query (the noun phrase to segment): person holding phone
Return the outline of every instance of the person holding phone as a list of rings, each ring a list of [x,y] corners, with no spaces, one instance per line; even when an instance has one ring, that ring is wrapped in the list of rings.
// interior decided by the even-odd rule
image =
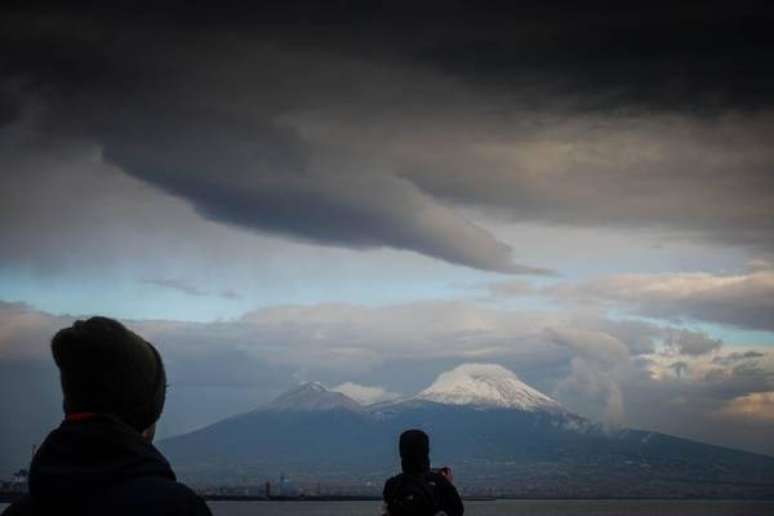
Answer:
[[[386,481],[383,492],[386,514],[390,516],[461,516],[464,512],[463,503],[453,483],[453,474],[451,468],[447,466],[436,469],[430,468],[429,447],[429,436],[421,430],[413,429],[402,433],[399,440],[399,450],[401,461],[402,472]]]

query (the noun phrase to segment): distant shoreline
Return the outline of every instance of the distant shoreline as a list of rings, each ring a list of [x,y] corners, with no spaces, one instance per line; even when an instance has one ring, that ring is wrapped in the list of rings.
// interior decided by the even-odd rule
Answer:
[[[613,497],[606,496],[594,497],[516,497],[512,496],[490,497],[474,497],[463,497],[464,502],[492,502],[501,500],[506,501],[635,501],[639,500],[648,501],[716,501],[720,502],[724,501],[731,502],[754,501],[769,502],[774,501],[774,497],[756,497],[736,498],[720,497],[716,498],[700,497]],[[201,495],[206,501],[244,501],[267,502],[323,502],[372,501],[382,501],[382,497],[372,496],[330,496],[288,497],[274,497],[268,498],[261,496],[239,495]]]
[[[520,500],[527,501],[631,501],[641,500],[656,501],[660,500],[667,501],[725,501],[729,502],[754,501],[774,501],[774,497],[756,497],[736,498],[720,497],[716,498],[700,497],[570,497],[518,497],[508,496],[492,497],[473,496],[462,498],[467,502],[491,502],[501,500],[516,501]],[[275,496],[268,498],[263,496],[243,495],[232,495],[200,494],[206,501],[223,502],[233,501],[252,502],[341,502],[372,501],[377,502],[382,501],[382,497],[359,495],[340,495],[318,496],[292,497]],[[0,492],[0,503],[10,504],[21,498],[26,493],[14,492]]]
[[[294,497],[274,496],[270,497],[247,495],[228,495],[206,494],[200,494],[206,501],[255,501],[304,502],[337,501],[378,501],[382,499],[375,496],[349,496],[345,495],[337,496],[314,496]]]

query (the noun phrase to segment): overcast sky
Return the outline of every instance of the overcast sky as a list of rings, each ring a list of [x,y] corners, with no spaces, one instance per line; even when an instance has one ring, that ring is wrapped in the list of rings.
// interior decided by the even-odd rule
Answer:
[[[580,414],[611,424],[637,426],[774,455],[774,133],[773,15],[763,2],[684,2],[670,9],[631,4],[518,2],[484,10],[471,3],[447,1],[372,9],[364,2],[276,2],[260,9],[233,4],[215,10],[178,5],[176,9],[57,7],[7,7],[0,15],[0,368],[2,409],[21,411],[13,431],[34,435],[60,417],[56,379],[47,347],[52,332],[78,318],[100,313],[119,318],[157,344],[169,365],[172,387],[161,433],[177,433],[256,406],[302,380],[319,380],[369,402],[414,392],[430,384],[436,375],[464,362],[498,362]],[[37,397],[41,410],[20,409],[15,392]],[[18,454],[19,444],[4,433],[4,452]]]

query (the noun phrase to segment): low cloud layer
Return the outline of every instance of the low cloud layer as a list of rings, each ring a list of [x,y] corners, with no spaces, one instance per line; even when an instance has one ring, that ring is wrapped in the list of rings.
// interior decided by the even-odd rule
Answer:
[[[567,408],[607,424],[641,427],[769,453],[768,394],[774,390],[774,356],[768,349],[735,349],[701,333],[635,321],[610,320],[600,314],[517,312],[460,303],[419,303],[384,307],[348,305],[287,306],[261,310],[232,321],[205,323],[166,321],[127,321],[128,325],[159,346],[170,375],[170,405],[162,425],[162,434],[177,433],[262,404],[301,381],[318,380],[365,403],[413,394],[425,388],[441,372],[470,361],[498,363],[515,371],[523,380],[561,402]],[[23,305],[5,303],[0,311],[0,366],[21,371],[45,365],[51,378],[47,404],[57,409],[56,372],[50,362],[48,342],[54,331],[70,323],[73,317],[54,317]],[[40,382],[38,373],[30,381]]]
[[[736,398],[729,404],[718,411],[719,417],[728,417],[751,418],[766,423],[774,423],[774,391],[770,392],[756,393],[746,395]]]
[[[189,296],[198,297],[202,297],[216,295],[225,299],[239,299],[240,295],[231,290],[224,290],[218,293],[213,293],[198,287],[178,278],[149,278],[142,281],[143,283],[183,293]]]
[[[584,303],[595,302],[617,307],[644,316],[677,320],[681,319],[707,321],[750,329],[768,331],[774,330],[774,274],[770,267],[764,270],[754,270],[745,274],[725,275],[702,273],[649,275],[637,274],[620,275],[576,284],[562,284],[542,291],[558,299]],[[679,345],[691,347],[690,342]]]
[[[401,395],[388,391],[382,387],[361,385],[351,382],[346,382],[332,388],[331,390],[344,394],[358,402],[364,405],[368,405],[376,403],[396,399]]]

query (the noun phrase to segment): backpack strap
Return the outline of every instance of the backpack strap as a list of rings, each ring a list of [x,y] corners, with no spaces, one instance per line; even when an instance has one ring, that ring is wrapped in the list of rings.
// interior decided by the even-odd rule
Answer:
[[[423,475],[423,487],[432,502],[433,506],[433,510],[435,515],[445,516],[444,512],[440,510],[440,493],[438,488],[437,483],[429,478],[432,473],[428,472]]]

